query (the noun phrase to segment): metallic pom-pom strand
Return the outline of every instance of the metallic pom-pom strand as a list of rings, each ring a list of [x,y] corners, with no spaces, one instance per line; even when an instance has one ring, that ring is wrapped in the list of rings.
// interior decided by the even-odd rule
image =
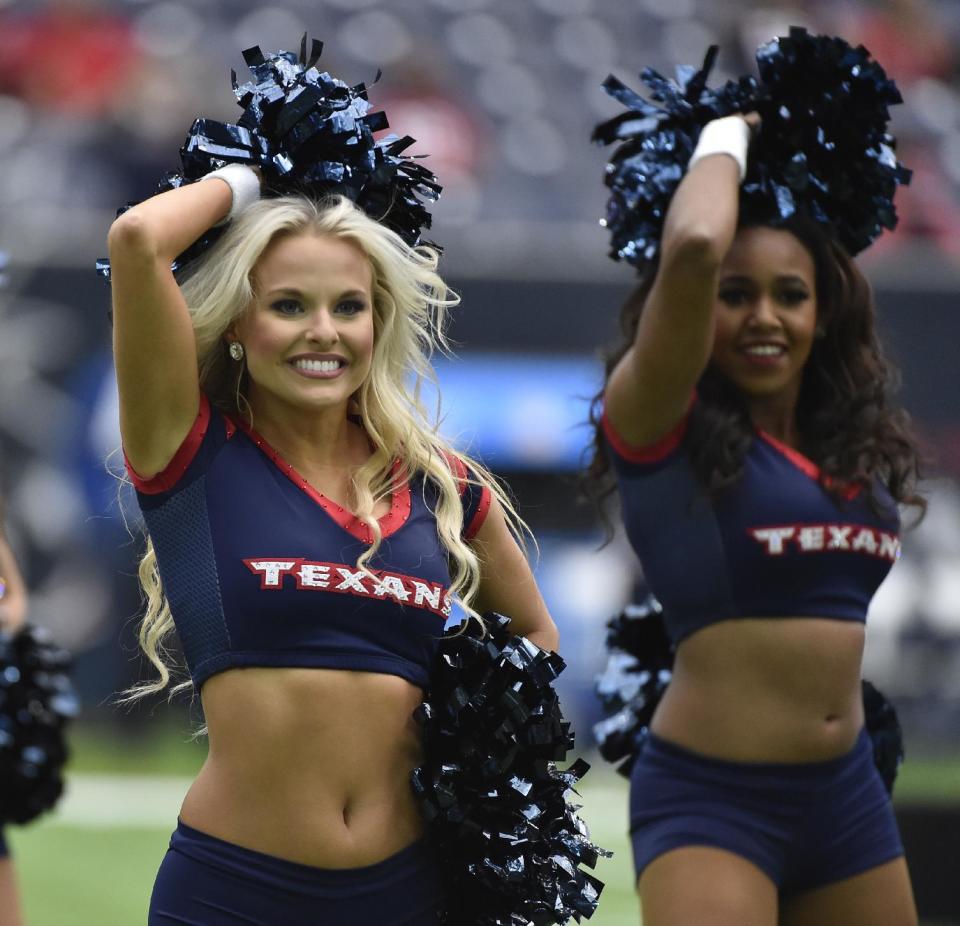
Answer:
[[[444,863],[448,901],[446,922],[460,926],[546,926],[589,918],[596,908],[603,884],[579,866],[594,867],[599,857],[610,854],[594,845],[568,797],[590,766],[579,758],[564,771],[557,767],[573,744],[573,733],[563,716],[552,684],[565,666],[562,659],[509,632],[509,618],[489,613],[486,636],[475,621],[444,635],[427,698],[415,714],[424,731],[425,761],[412,773],[412,782],[430,833]]]
[[[79,703],[68,674],[71,663],[70,654],[54,644],[46,630],[27,624],[14,636],[0,635],[0,823],[27,823],[55,805],[63,790],[62,771],[68,756],[64,733],[65,725],[79,714]]]
[[[593,141],[619,144],[606,168],[605,182],[611,191],[603,223],[611,232],[611,258],[626,261],[643,270],[656,261],[667,207],[684,173],[703,126],[710,120],[734,113],[758,112],[762,124],[753,142],[740,202],[768,221],[781,223],[800,211],[826,226],[852,256],[897,222],[893,199],[897,185],[909,183],[910,173],[896,160],[894,139],[887,132],[890,106],[902,101],[898,89],[863,46],[853,48],[841,38],[812,35],[798,27],[757,49],[759,80],[748,75],[715,89],[706,86],[718,49],[711,46],[700,69],[680,67],[673,82],[648,67],[640,75],[650,94],[649,102],[611,75],[603,88],[629,110],[596,127]]]
[[[415,139],[391,135],[376,141],[374,134],[389,127],[384,112],[374,111],[363,83],[352,86],[316,67],[324,45],[314,39],[308,55],[307,36],[303,35],[299,54],[283,51],[265,55],[257,45],[243,52],[252,80],[239,84],[235,72],[231,72],[232,90],[243,113],[235,124],[200,117],[194,122],[180,151],[181,169],[163,176],[156,192],[179,188],[228,163],[249,164],[262,172],[264,196],[305,195],[316,200],[338,194],[353,200],[366,214],[395,231],[409,246],[420,244],[423,229],[431,226],[431,216],[425,204],[436,201],[442,189],[433,173],[418,162],[423,156],[404,155]],[[223,232],[223,227],[211,229],[174,260],[173,269],[176,274],[211,247]],[[109,259],[97,260],[97,273],[110,280]],[[135,204],[119,209],[119,215]]]

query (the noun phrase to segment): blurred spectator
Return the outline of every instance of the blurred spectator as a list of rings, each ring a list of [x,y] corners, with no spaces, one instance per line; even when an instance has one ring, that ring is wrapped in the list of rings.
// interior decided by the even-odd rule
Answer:
[[[448,170],[457,175],[474,174],[485,153],[476,118],[466,101],[455,99],[440,80],[423,66],[411,64],[401,71],[392,73],[389,87],[372,89],[371,94],[376,109],[384,109],[390,116],[392,132],[395,126],[400,134],[417,138],[417,145],[411,149],[411,154],[430,153],[429,166],[441,177],[446,177]]]
[[[911,185],[898,192],[897,201],[900,223],[896,236],[885,242],[882,250],[911,238],[932,241],[945,256],[960,262],[960,199],[957,185],[944,158],[954,149],[941,141],[956,129],[960,100],[955,80],[958,60],[947,29],[936,7],[927,0],[850,0],[833,5],[832,28],[853,42],[864,45],[897,83],[906,103],[894,111],[894,130],[898,140],[898,154],[903,163],[915,173]]]
[[[828,31],[828,9],[831,4],[822,0],[752,0],[739,15],[731,15],[732,11],[727,11],[728,21],[734,24],[738,33],[741,52],[746,63],[745,71],[754,68],[756,48],[777,36],[787,35],[791,26],[801,26],[813,33],[822,33]]]
[[[485,131],[482,115],[474,110],[469,100],[459,99],[449,89],[450,83],[442,80],[437,69],[415,61],[412,56],[402,67],[392,69],[389,86],[371,88],[371,99],[377,109],[386,111],[390,120],[390,132],[411,136],[418,141],[410,150],[411,155],[429,155],[424,164],[437,175],[443,187],[443,197],[436,207],[437,219],[450,224],[469,222],[476,216],[480,199],[479,174],[484,164],[494,160],[488,147],[489,125]]]
[[[37,109],[96,118],[107,112],[135,68],[139,54],[130,23],[125,18],[107,10],[101,0],[53,0],[47,6],[28,13],[10,11],[0,12],[0,92],[19,96]]]
[[[899,220],[895,233],[882,235],[871,250],[870,259],[898,248],[910,239],[928,241],[936,245],[943,255],[960,262],[960,204],[955,187],[950,183],[934,150],[907,135],[905,141],[897,146],[898,157],[913,173],[911,183],[897,191],[896,206]]]
[[[925,0],[847,0],[834,4],[834,20],[837,32],[868,48],[874,57],[883,64],[886,71],[905,90],[918,78],[931,77],[949,80],[954,77],[957,62],[956,53],[950,42],[948,32],[935,7]]]

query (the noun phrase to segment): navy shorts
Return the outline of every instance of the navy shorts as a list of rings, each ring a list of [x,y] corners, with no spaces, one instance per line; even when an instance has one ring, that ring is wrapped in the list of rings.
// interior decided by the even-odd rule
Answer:
[[[4,832],[0,829],[0,859],[7,858],[10,854],[9,847]]]
[[[904,854],[890,800],[874,764],[869,735],[863,729],[851,751],[841,757],[814,763],[738,763],[700,755],[651,734],[632,770],[630,797],[631,836],[637,877],[656,857],[679,847],[708,846],[728,850],[756,864],[784,894],[811,889],[864,872]]]
[[[179,823],[158,873],[150,903],[148,926],[319,926],[355,926],[366,923],[387,926],[434,926],[441,921],[442,895],[438,863],[425,842],[418,842],[381,862],[360,868],[337,870],[299,864],[234,845]]]

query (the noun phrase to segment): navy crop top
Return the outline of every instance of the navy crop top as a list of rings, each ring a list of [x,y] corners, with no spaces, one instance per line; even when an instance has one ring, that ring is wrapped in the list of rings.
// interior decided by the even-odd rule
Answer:
[[[712,497],[701,485],[682,444],[688,418],[654,446],[641,449],[628,446],[605,416],[602,425],[617,478],[626,533],[642,564],[645,580],[663,606],[669,635],[675,644],[704,626],[732,618],[813,616],[865,622],[869,602],[900,553],[898,510],[890,495],[878,484],[874,492],[884,515],[877,515],[865,491],[850,491],[839,501],[824,489],[819,468],[804,456],[759,429],[746,456],[743,475],[735,485]]]
[[[164,472],[146,481],[130,473],[156,554],[159,572],[196,689],[213,674],[240,666],[314,667],[369,671],[396,675],[425,688],[432,660],[450,610],[448,555],[439,538],[432,509],[439,490],[420,475],[397,487],[390,511],[379,520],[383,541],[369,565],[374,578],[357,569],[355,561],[372,540],[368,526],[315,490],[255,432],[214,409],[203,395],[199,415],[187,438]],[[470,484],[458,465],[466,540],[478,531],[490,506],[489,490]]]

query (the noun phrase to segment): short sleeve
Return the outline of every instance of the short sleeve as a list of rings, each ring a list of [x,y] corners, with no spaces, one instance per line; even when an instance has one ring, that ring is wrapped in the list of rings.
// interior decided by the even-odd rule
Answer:
[[[612,452],[615,465],[644,466],[657,466],[667,461],[679,450],[688,427],[691,414],[696,401],[695,395],[691,400],[686,413],[676,425],[655,443],[640,447],[628,443],[618,432],[604,410],[601,419],[601,428],[608,447]]]
[[[457,481],[463,512],[463,528],[462,535],[465,541],[473,539],[479,531],[488,515],[492,500],[492,494],[489,486],[480,483],[474,470],[453,454],[446,454],[447,461]]]
[[[158,497],[172,495],[184,488],[204,473],[220,449],[235,431],[235,424],[211,406],[207,396],[201,392],[198,415],[182,443],[164,470],[145,480],[134,470],[125,456],[125,463],[128,474],[139,496]]]

